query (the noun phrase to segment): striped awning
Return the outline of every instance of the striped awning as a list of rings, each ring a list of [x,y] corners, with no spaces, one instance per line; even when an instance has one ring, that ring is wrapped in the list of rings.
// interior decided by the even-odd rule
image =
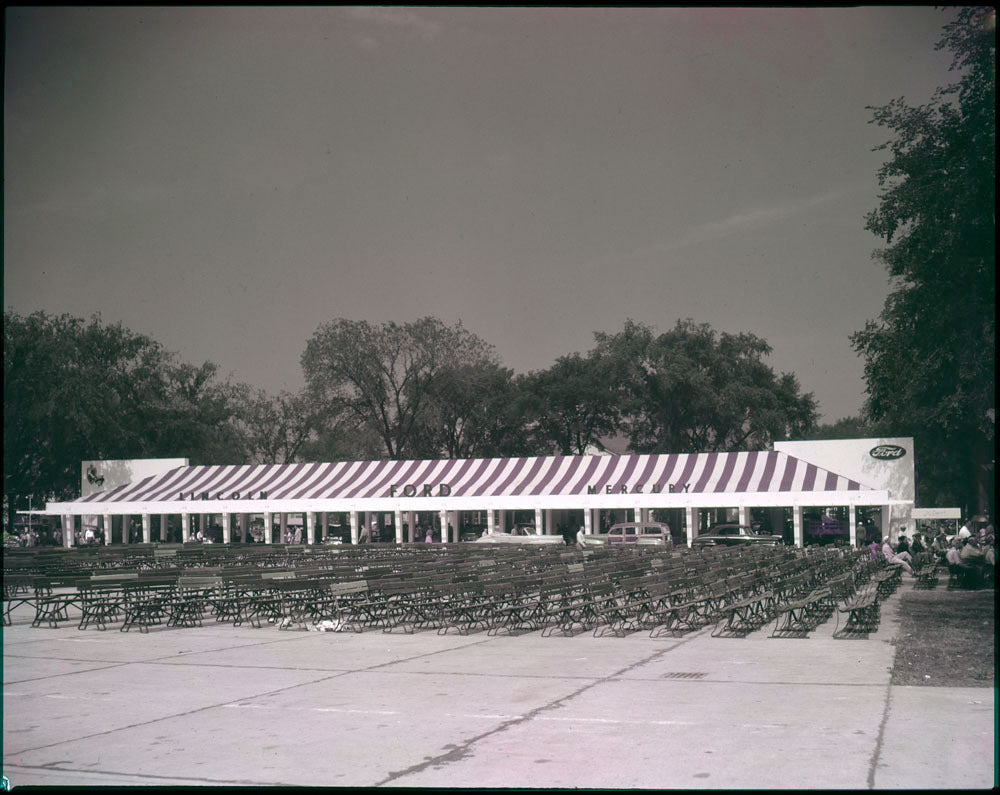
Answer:
[[[581,496],[591,494],[640,494],[684,492],[690,494],[730,494],[865,491],[869,487],[778,451],[720,453],[590,456],[558,456],[515,458],[345,462],[262,465],[185,466],[104,492],[97,492],[76,502],[96,505],[164,502],[182,500],[350,500],[422,496],[444,496],[457,498]]]

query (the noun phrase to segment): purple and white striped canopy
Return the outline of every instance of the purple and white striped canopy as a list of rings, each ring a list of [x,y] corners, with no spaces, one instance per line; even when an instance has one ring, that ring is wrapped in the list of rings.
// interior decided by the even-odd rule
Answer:
[[[752,452],[468,459],[203,466],[182,467],[79,500],[84,503],[143,503],[192,499],[227,500],[253,499],[284,500],[365,499],[416,496],[493,497],[574,496],[601,493],[669,493],[675,491],[700,494],[861,491],[870,489],[854,481],[778,451]]]

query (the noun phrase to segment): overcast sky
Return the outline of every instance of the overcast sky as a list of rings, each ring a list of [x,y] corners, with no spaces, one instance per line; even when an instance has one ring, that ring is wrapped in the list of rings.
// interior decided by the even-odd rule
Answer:
[[[880,311],[889,288],[884,267],[871,257],[881,241],[863,229],[864,215],[878,204],[877,171],[886,154],[872,149],[890,138],[865,109],[900,96],[917,105],[949,81],[950,54],[933,50],[951,13],[925,7],[764,9],[210,8],[8,9],[6,17],[4,196],[4,305],[15,310],[102,317],[149,335],[190,363],[213,360],[226,374],[274,393],[303,386],[300,357],[314,330],[334,317],[403,322],[430,315],[465,327],[496,347],[502,363],[520,373],[549,367],[558,356],[591,349],[594,331],[619,332],[628,317],[666,332],[680,317],[766,338],[775,370],[795,373],[827,422],[858,413],[864,398],[863,368],[848,339]]]

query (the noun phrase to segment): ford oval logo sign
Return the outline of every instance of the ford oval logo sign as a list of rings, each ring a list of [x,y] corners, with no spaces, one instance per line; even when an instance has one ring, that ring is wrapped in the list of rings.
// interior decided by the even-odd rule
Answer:
[[[891,460],[903,457],[906,453],[906,449],[898,445],[884,444],[872,448],[869,453],[871,457],[882,460]]]

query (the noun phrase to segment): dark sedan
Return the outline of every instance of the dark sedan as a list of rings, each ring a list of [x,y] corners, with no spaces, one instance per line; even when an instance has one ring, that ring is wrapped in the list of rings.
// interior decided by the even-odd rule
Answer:
[[[720,524],[709,529],[706,533],[698,535],[692,542],[693,547],[706,546],[764,545],[768,546],[782,544],[782,536],[759,533],[749,526],[736,524]]]

